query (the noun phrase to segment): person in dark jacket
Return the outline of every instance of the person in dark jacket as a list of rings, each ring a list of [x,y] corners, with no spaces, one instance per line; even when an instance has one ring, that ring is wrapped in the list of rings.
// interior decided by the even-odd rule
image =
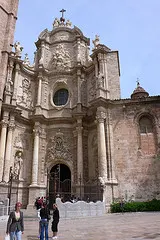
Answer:
[[[59,215],[59,211],[57,205],[58,204],[53,204],[53,216],[52,229],[53,235],[52,239],[57,239],[58,228],[59,218],[60,218]]]
[[[41,216],[40,225],[40,240],[44,240],[44,231],[45,233],[45,240],[48,240],[48,226],[50,218],[50,212],[46,204],[43,204],[41,209],[40,212],[40,218]]]
[[[24,229],[23,212],[20,211],[22,204],[19,202],[17,202],[15,206],[15,211],[11,212],[8,219],[7,226],[6,234],[10,234],[10,240],[14,240],[16,237],[16,240],[21,240],[21,236],[23,233]]]

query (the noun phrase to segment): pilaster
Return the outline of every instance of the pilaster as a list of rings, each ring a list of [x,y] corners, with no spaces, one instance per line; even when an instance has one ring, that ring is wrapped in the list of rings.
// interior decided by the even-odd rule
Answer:
[[[10,163],[11,159],[12,145],[13,132],[15,128],[14,117],[15,116],[11,116],[10,119],[8,127],[8,131],[6,145],[6,149],[5,160],[4,165],[3,180],[4,182],[8,182],[9,180],[9,173],[11,164]]]

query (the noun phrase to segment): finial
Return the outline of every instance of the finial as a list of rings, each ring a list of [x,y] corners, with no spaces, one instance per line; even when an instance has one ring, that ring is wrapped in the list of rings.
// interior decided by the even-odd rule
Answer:
[[[140,85],[139,79],[138,77],[136,83],[137,81],[137,87],[141,86]]]
[[[62,12],[62,18],[61,16],[60,21],[64,23],[65,22],[64,13],[65,12],[67,11],[64,9],[60,10],[61,14]]]

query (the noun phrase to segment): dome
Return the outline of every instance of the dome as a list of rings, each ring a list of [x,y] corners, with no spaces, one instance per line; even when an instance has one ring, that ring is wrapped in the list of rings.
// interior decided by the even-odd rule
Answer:
[[[136,88],[131,95],[131,99],[135,99],[144,98],[149,96],[149,93],[147,92],[141,87],[139,82],[137,82],[137,87]]]

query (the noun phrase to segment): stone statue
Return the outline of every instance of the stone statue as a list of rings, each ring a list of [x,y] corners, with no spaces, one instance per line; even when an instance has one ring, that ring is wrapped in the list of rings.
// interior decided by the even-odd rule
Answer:
[[[14,167],[14,171],[13,169],[15,175],[20,176],[20,173],[22,168],[23,162],[23,157],[22,159],[23,152],[21,151],[17,151],[15,155]]]
[[[23,62],[24,65],[30,66],[30,63],[27,52],[25,55],[25,58]]]
[[[15,56],[19,58],[21,58],[21,56],[23,48],[20,44],[20,42],[15,42],[14,46],[15,50]]]
[[[96,49],[98,44],[100,43],[100,40],[98,35],[95,35],[95,40],[92,40],[92,42],[94,45],[94,49]]]
[[[103,88],[104,88],[104,75],[101,73],[99,73],[97,77],[97,86]]]
[[[53,23],[53,27],[58,27],[60,24],[60,22],[58,18],[55,18],[54,22]]]
[[[67,20],[66,23],[66,27],[71,27],[72,26],[72,22],[69,20]]]

